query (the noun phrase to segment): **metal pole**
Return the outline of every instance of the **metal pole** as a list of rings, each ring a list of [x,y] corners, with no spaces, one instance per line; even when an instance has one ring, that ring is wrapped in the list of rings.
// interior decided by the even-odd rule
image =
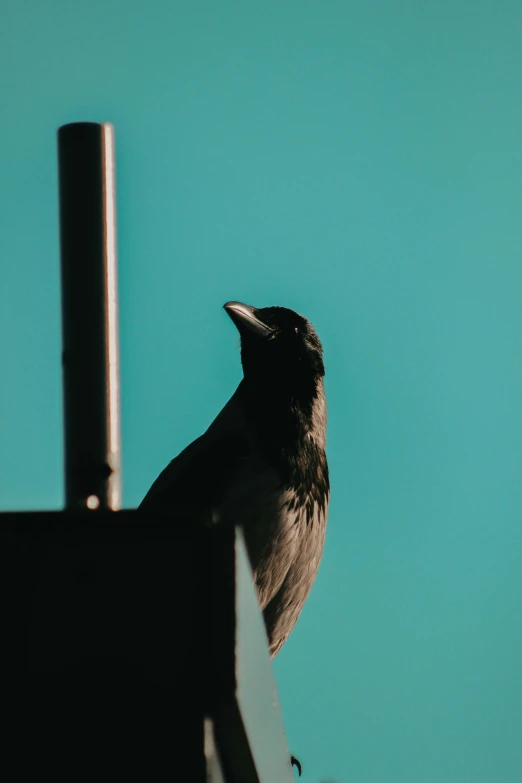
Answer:
[[[121,505],[121,470],[116,245],[114,133],[112,124],[74,123],[58,128],[58,141],[62,312],[65,480],[66,508],[71,509],[119,509]]]

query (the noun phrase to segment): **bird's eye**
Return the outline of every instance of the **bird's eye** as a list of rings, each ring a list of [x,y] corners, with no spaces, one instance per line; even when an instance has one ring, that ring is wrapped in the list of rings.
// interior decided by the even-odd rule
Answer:
[[[298,327],[294,327],[294,330],[293,330],[295,334],[299,334],[299,329]]]

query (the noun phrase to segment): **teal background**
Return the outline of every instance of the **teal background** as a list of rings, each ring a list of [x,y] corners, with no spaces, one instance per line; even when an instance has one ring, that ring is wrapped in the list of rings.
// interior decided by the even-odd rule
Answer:
[[[346,1],[92,0],[88,2],[2,0],[0,34],[1,165],[0,170],[0,507],[7,510],[62,507],[60,324],[55,131],[60,124],[77,120],[112,121],[116,127],[125,505],[136,506],[164,464],[207,427],[241,379],[237,334],[220,306],[229,299],[295,308],[313,321],[325,345],[332,496],[326,550],[318,579],[295,631],[274,665],[290,748],[304,764],[304,783],[519,783],[522,779],[522,364],[522,191],[521,6],[508,0]]]

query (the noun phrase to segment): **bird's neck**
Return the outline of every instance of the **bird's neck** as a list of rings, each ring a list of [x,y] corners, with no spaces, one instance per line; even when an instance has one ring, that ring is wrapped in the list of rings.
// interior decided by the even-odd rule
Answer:
[[[247,414],[249,422],[254,422],[257,436],[269,453],[275,458],[293,463],[298,456],[311,449],[324,452],[326,432],[326,405],[322,378],[315,378],[308,384],[299,384],[297,390],[295,384],[269,384],[258,380],[255,384],[244,380],[240,387],[242,403]]]

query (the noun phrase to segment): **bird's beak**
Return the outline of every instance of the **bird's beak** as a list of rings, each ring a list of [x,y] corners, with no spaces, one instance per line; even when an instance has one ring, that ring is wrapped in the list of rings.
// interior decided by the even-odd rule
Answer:
[[[252,307],[237,301],[230,301],[225,304],[224,308],[238,329],[240,334],[246,331],[250,331],[260,337],[269,337],[273,330],[261,321],[256,315],[256,310]]]

